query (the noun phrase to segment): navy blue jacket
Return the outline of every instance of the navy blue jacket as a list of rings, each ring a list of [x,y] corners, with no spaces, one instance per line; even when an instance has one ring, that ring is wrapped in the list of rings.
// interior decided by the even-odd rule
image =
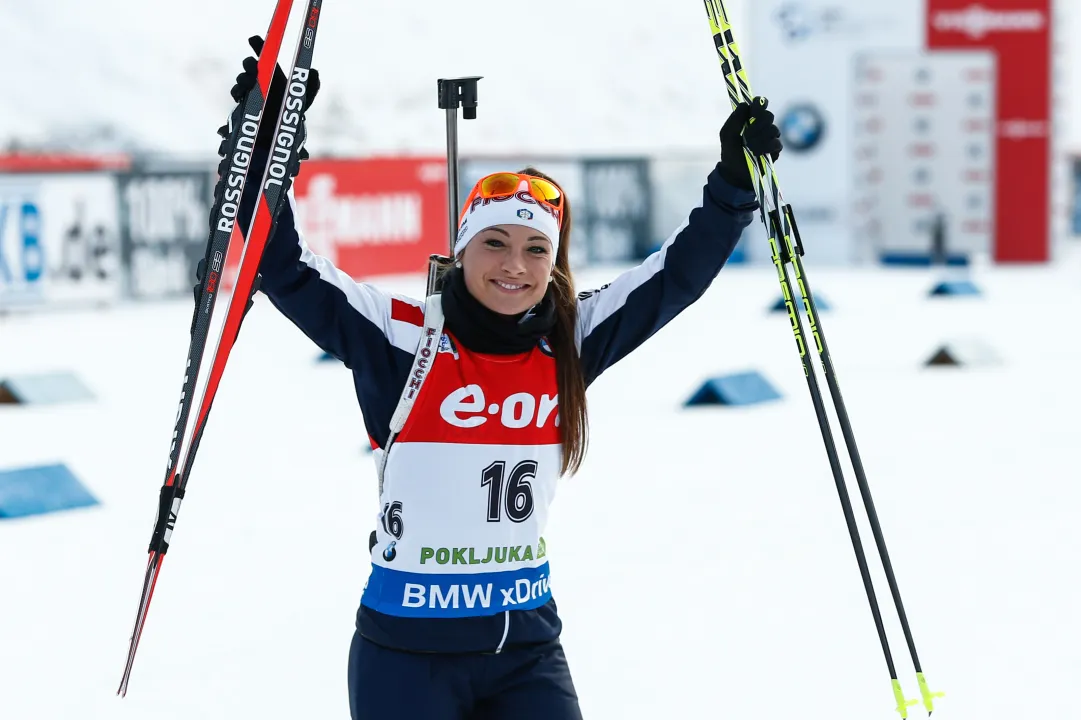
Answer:
[[[370,439],[379,447],[386,447],[390,421],[410,371],[419,337],[415,330],[415,318],[424,303],[384,292],[367,283],[358,283],[309,250],[296,223],[292,196],[283,209],[260,265],[262,291],[278,309],[323,350],[342,361],[353,373],[357,398]],[[587,385],[663,327],[681,311],[702,296],[729,257],[757,206],[752,192],[733,187],[715,169],[710,173],[701,202],[655,254],[601,288],[579,294],[578,346]],[[499,645],[505,630],[503,616],[438,619],[401,618],[383,615],[361,605],[356,622],[361,635],[378,644],[405,650],[433,652],[491,652]],[[554,601],[535,610],[515,612],[504,646],[542,642],[558,637],[561,627]],[[393,320],[409,316],[414,332],[403,332]],[[250,217],[252,202],[249,196],[245,213]]]

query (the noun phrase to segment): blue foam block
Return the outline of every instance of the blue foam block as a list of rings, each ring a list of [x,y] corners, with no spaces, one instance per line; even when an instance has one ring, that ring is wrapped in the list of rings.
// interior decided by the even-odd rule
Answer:
[[[704,383],[685,403],[685,407],[712,405],[745,406],[773,400],[782,399],[780,393],[758,372],[751,371],[742,373],[720,376],[707,379]]]
[[[317,358],[317,362],[336,362],[339,360],[332,355],[328,352],[324,352]]]
[[[97,505],[97,501],[64,464],[51,465],[0,471],[0,519],[17,518]]]
[[[909,253],[896,252],[892,253],[882,253],[879,257],[880,262],[885,265],[908,267],[930,267],[936,262],[930,253]],[[945,258],[947,267],[966,267],[971,263],[967,254],[950,254]]]
[[[56,373],[11,376],[0,380],[0,392],[20,404],[52,404],[93,400],[94,396],[75,374],[58,372]]]
[[[957,281],[944,281],[940,282],[933,287],[929,294],[931,297],[954,296],[978,296],[982,294],[979,289],[973,282],[966,280],[961,280]]]
[[[823,297],[816,294],[814,298],[815,307],[818,312],[826,312],[831,310],[831,304]],[[787,308],[783,296],[779,296],[770,308],[770,312],[787,312]],[[803,308],[803,302],[801,297],[797,297],[794,301],[798,308]]]

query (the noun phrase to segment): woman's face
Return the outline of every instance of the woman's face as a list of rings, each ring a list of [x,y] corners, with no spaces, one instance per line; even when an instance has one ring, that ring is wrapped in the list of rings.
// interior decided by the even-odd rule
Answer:
[[[462,253],[461,260],[466,286],[470,294],[491,311],[505,315],[516,315],[524,312],[541,301],[546,292],[554,264],[553,246],[550,240],[535,229],[520,225],[505,224],[487,228],[469,241]]]

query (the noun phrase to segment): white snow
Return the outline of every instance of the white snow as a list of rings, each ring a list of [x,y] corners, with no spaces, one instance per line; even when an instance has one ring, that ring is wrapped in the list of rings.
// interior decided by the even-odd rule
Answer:
[[[366,541],[377,511],[374,474],[349,373],[339,365],[314,363],[318,350],[262,298],[247,318],[214,408],[156,593],[126,700],[115,697],[145,566],[145,556],[178,398],[191,301],[0,318],[0,374],[66,368],[79,373],[100,399],[90,404],[34,408],[0,407],[0,467],[65,461],[103,503],[95,508],[0,524],[0,716],[14,720],[217,718],[347,718],[346,654],[368,565]],[[764,312],[779,291],[769,268],[728,268],[702,300],[598,381],[591,391],[592,446],[582,473],[562,484],[548,532],[555,595],[565,622],[564,640],[586,718],[895,718],[889,681],[786,318]],[[822,317],[922,661],[933,688],[948,691],[934,717],[999,719],[1075,717],[1081,587],[1079,580],[1081,474],[1076,459],[1081,397],[1075,310],[1081,300],[1076,255],[1051,268],[977,270],[982,299],[930,300],[924,296],[936,278],[927,271],[819,270],[811,255],[809,277],[835,309]],[[763,372],[785,395],[783,401],[745,409],[681,409],[680,404],[707,375],[749,368]],[[996,348],[1003,364],[982,370],[924,369],[921,364],[943,340],[977,336]],[[849,480],[902,683],[915,698],[916,682],[851,473]],[[386,280],[389,289],[419,292],[420,278]],[[582,288],[610,279],[611,269],[582,274]]]

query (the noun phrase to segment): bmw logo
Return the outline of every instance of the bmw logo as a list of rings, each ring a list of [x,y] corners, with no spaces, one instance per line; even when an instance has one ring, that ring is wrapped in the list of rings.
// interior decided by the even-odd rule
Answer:
[[[821,142],[825,134],[825,121],[821,113],[815,106],[808,104],[790,106],[783,114],[779,123],[783,143],[785,148],[795,152],[805,152],[811,150]]]
[[[385,561],[390,562],[396,558],[397,552],[394,546],[395,544],[393,541],[384,552],[383,557]]]

